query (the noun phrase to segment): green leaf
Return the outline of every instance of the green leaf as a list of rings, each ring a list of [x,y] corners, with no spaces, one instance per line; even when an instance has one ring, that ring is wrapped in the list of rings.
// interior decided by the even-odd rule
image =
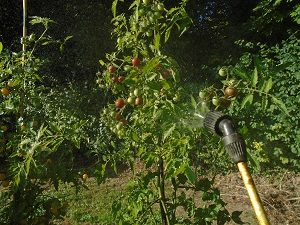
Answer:
[[[197,104],[193,96],[191,94],[190,98],[191,96],[191,103],[193,108],[196,109],[197,109]]]
[[[99,60],[100,65],[103,66],[105,65],[105,62],[103,60]]]
[[[3,49],[3,45],[1,41],[0,43],[0,53],[1,53]]]
[[[243,100],[241,104],[241,108],[244,108],[247,103],[252,104],[253,100],[253,94],[248,94]]]
[[[256,66],[253,71],[251,85],[252,83],[252,87],[256,87],[258,80],[258,71]]]
[[[192,167],[187,167],[185,171],[185,174],[190,182],[194,184],[196,181],[196,175],[192,169],[190,168]]]
[[[249,78],[246,73],[239,69],[240,68],[235,68],[234,70],[234,74],[235,74],[241,78],[246,81],[249,81]]]
[[[71,35],[66,37],[65,36],[64,42],[65,42],[73,38],[73,36]]]
[[[169,130],[164,133],[163,137],[163,141],[165,141],[165,139],[171,135],[175,128],[175,124],[170,128],[169,129]]]
[[[159,50],[160,48],[160,35],[161,34],[157,33],[154,38],[154,46],[156,50]]]
[[[273,83],[272,78],[268,78],[270,79],[266,82],[266,85],[264,89],[264,92],[267,93],[271,90]]]
[[[289,113],[284,103],[280,100],[273,96],[272,95],[272,100],[283,112],[287,115],[289,115]]]
[[[165,42],[167,42],[170,36],[171,31],[173,26],[172,26],[168,28],[165,33]]]
[[[113,17],[116,17],[116,12],[118,0],[114,0],[114,2],[112,4],[112,9]]]

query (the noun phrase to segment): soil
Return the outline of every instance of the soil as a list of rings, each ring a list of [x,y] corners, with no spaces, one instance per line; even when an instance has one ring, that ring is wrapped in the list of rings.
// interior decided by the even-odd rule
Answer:
[[[272,180],[271,178],[253,176],[255,177],[253,178],[271,224],[274,225],[300,225],[300,178],[299,174],[289,173],[284,173],[280,179],[277,178]],[[241,217],[244,224],[258,224],[256,219],[248,196],[242,180],[237,172],[232,174],[217,177],[215,184],[220,190],[222,198],[227,204],[227,208],[230,212],[235,211],[242,211]],[[227,224],[236,224],[232,222]]]

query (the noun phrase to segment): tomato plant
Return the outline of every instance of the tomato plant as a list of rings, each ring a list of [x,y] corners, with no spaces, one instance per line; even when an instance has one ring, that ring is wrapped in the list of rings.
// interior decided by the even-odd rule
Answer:
[[[194,130],[184,122],[192,115],[186,112],[193,111],[192,104],[187,103],[188,95],[180,85],[180,67],[174,59],[163,53],[162,46],[168,41],[172,31],[176,29],[182,34],[192,22],[185,11],[186,1],[181,1],[179,5],[173,8],[167,9],[161,1],[143,1],[135,0],[130,7],[131,14],[127,17],[123,14],[117,15],[117,7],[118,1],[113,2],[113,18],[112,22],[115,26],[114,34],[117,38],[117,47],[116,51],[106,55],[106,59],[100,60],[100,70],[98,74],[102,74],[98,83],[99,87],[113,94],[116,98],[114,104],[108,104],[102,113],[102,118],[116,136],[116,140],[112,144],[118,148],[118,153],[103,157],[105,161],[114,165],[119,161],[127,161],[134,172],[137,158],[143,163],[143,170],[139,173],[134,175],[134,179],[128,183],[127,192],[114,203],[112,210],[116,222],[121,224],[162,224],[166,225],[177,224],[211,224],[215,220],[219,224],[223,224],[230,219],[230,215],[220,197],[218,190],[212,187],[212,181],[206,179],[199,181],[196,176],[204,172],[198,167],[193,167],[190,155],[194,149],[201,130]],[[124,71],[117,71],[126,78],[120,85],[112,85],[111,77],[106,68],[112,63]],[[203,199],[208,206],[197,206],[192,197],[185,193],[185,188],[198,195],[201,191],[205,192]],[[216,90],[212,88],[206,91],[209,101],[216,94]],[[187,217],[183,217],[177,213],[178,206],[186,209]],[[104,174],[106,163],[97,174]],[[115,118],[116,107],[122,117]],[[170,191],[166,191],[166,185],[169,185]],[[217,208],[217,210],[210,210],[210,208]],[[126,98],[128,104],[124,103]]]

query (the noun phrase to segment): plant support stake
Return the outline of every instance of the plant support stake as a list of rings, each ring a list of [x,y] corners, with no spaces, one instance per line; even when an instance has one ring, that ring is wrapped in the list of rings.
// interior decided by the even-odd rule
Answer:
[[[242,136],[236,132],[231,119],[229,116],[217,111],[212,111],[206,114],[204,121],[204,127],[205,127],[212,132],[217,134],[223,137],[224,146],[227,152],[231,158],[237,165],[250,199],[256,215],[259,225],[270,225],[269,221],[258,193],[254,182],[248,168],[246,161],[246,147],[245,142]]]

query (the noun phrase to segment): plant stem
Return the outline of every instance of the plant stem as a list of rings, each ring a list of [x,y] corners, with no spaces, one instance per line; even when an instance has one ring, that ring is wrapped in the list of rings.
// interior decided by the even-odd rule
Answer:
[[[23,37],[22,46],[23,56],[22,60],[23,66],[25,61],[26,44],[25,39],[27,35],[27,0],[23,0]]]
[[[170,225],[170,222],[168,216],[167,209],[165,203],[166,203],[165,188],[165,182],[164,167],[164,163],[162,157],[160,157],[159,160],[159,168],[158,185],[160,193],[160,207],[162,220],[162,224],[165,225]]]

